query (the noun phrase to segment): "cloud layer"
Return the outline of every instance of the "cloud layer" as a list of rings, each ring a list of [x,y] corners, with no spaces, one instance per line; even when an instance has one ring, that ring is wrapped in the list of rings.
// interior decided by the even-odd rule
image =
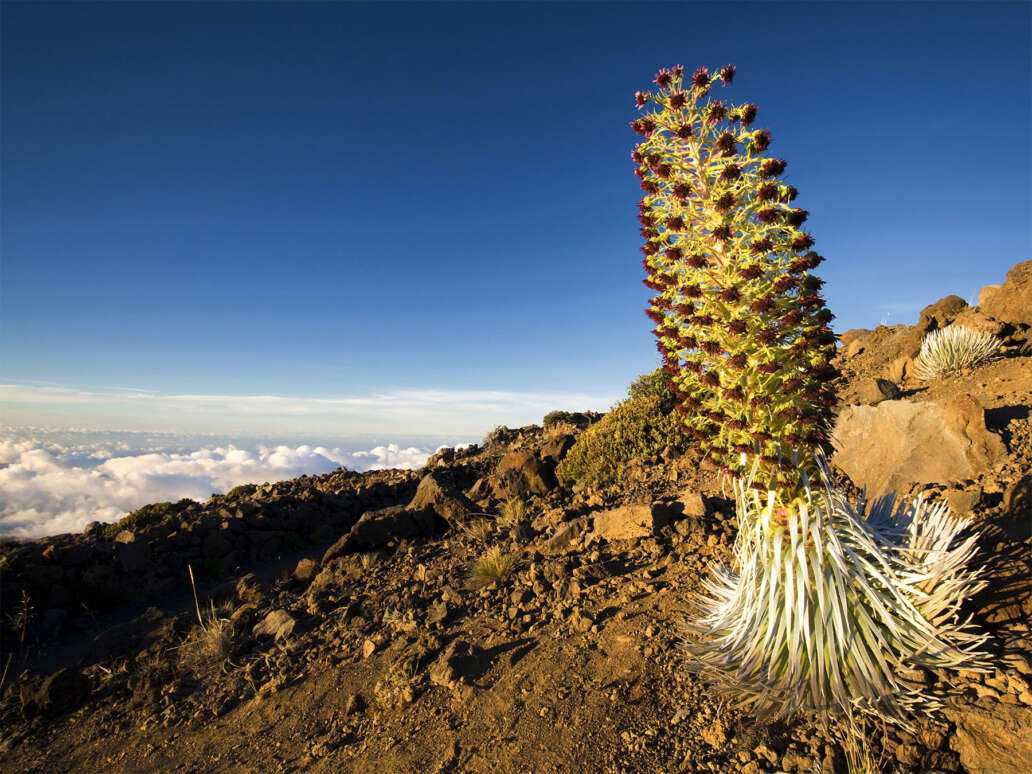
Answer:
[[[605,411],[618,396],[571,393],[528,393],[482,390],[396,390],[367,395],[322,398],[267,395],[167,394],[126,388],[86,390],[70,387],[17,384],[0,384],[0,411],[11,424],[110,427],[144,430],[244,433],[271,432],[323,432],[328,428],[347,428],[348,433],[423,433],[458,434],[482,437],[496,425],[520,426],[538,422],[552,409]]]
[[[205,501],[214,493],[222,493],[239,484],[283,480],[307,474],[322,474],[343,466],[356,471],[390,467],[410,469],[421,467],[433,450],[388,444],[360,451],[309,445],[282,445],[241,448],[231,444],[207,446],[202,439],[179,436],[132,433],[52,432],[0,428],[0,536],[29,537],[80,531],[91,521],[111,522],[148,503],[186,498]]]

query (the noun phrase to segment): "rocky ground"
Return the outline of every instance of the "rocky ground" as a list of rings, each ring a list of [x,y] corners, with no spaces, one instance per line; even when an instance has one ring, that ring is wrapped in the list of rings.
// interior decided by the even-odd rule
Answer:
[[[578,415],[547,429],[497,430],[479,447],[436,454],[421,471],[337,472],[233,492],[205,503],[153,510],[117,526],[3,548],[2,572],[6,679],[0,704],[0,771],[371,772],[845,772],[842,741],[801,716],[763,725],[721,700],[682,668],[681,628],[709,564],[728,562],[737,527],[719,480],[690,453],[635,460],[621,482],[598,488],[562,488],[553,471],[580,431],[597,417]],[[994,671],[911,674],[947,702],[944,712],[918,719],[915,733],[873,728],[866,741],[869,771],[1018,773],[1032,770],[1032,370],[1030,347],[1032,264],[1021,264],[1002,287],[987,289],[977,309],[949,297],[926,309],[917,325],[848,332],[841,337],[837,470],[842,486],[943,497],[978,526],[988,587],[965,610],[991,637]],[[923,333],[957,320],[988,328],[1006,341],[1002,359],[927,385],[912,376],[913,359]],[[191,569],[199,582],[196,608],[190,584]]]

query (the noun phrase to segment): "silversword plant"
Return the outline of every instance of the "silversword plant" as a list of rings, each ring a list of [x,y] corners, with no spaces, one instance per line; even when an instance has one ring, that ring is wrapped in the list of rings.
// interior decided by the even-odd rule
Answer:
[[[646,283],[655,293],[647,310],[684,426],[709,461],[728,475],[734,485],[739,526],[734,569],[719,569],[708,583],[699,617],[689,624],[691,667],[731,692],[762,717],[810,710],[823,722],[843,715],[851,728],[868,714],[906,725],[908,714],[935,700],[895,678],[899,670],[914,667],[981,667],[980,640],[958,617],[961,601],[978,588],[975,572],[965,569],[974,549],[974,537],[955,545],[965,522],[919,500],[901,507],[883,499],[864,517],[864,502],[853,504],[833,486],[825,460],[834,389],[832,316],[819,292],[823,282],[811,273],[824,259],[811,249],[815,239],[802,229],[809,213],[793,204],[798,192],[782,180],[787,162],[769,154],[771,132],[752,128],[759,110],[752,104],[731,104],[710,96],[713,86],[731,84],[736,69],[730,64],[714,73],[702,67],[687,77],[681,65],[655,75],[656,92],[635,94],[639,110],[650,109],[630,125],[644,138],[631,153],[645,195],[639,205]]]
[[[987,363],[997,356],[1001,345],[1000,339],[987,332],[977,330],[961,325],[953,325],[948,327],[930,332],[922,340],[920,352],[914,363],[914,376],[923,381],[930,381],[967,368],[972,368]]]

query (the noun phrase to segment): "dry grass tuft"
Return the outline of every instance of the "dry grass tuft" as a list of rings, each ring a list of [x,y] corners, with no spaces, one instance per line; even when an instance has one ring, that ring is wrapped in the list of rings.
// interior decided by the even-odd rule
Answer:
[[[518,498],[511,498],[500,506],[498,516],[496,521],[499,526],[506,529],[511,528],[527,520],[529,515],[524,501]]]
[[[503,552],[500,547],[495,546],[486,550],[479,558],[472,569],[470,577],[471,582],[474,587],[481,587],[502,579],[509,575],[516,565],[516,555]]]

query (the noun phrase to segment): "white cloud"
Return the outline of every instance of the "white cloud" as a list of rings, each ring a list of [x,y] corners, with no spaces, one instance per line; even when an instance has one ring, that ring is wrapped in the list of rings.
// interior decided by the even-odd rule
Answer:
[[[90,521],[112,522],[145,504],[187,498],[204,501],[213,493],[222,493],[239,484],[283,480],[307,474],[322,474],[343,466],[356,471],[390,467],[414,469],[422,466],[432,450],[388,444],[362,451],[347,451],[338,447],[304,445],[283,445],[240,448],[233,445],[186,447],[189,437],[178,436],[163,438],[141,434],[46,432],[7,428],[0,431],[0,534],[23,537],[79,531]]]
[[[91,390],[43,385],[0,384],[0,407],[13,423],[24,425],[48,425],[91,424],[96,427],[118,427],[141,430],[171,430],[191,432],[323,432],[328,427],[347,428],[348,433],[442,433],[481,437],[498,424],[517,426],[538,422],[552,409],[605,411],[618,396],[574,393],[526,393],[484,390],[394,390],[363,396],[312,398],[265,395],[162,394],[125,387]]]

